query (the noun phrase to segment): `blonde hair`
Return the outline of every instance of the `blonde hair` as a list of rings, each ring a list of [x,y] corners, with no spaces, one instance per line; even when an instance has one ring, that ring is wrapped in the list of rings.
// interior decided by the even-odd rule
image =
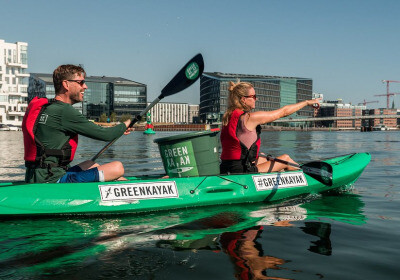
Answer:
[[[228,91],[229,91],[228,102],[228,108],[224,114],[222,118],[222,123],[225,127],[227,125],[230,119],[232,113],[235,109],[239,109],[245,111],[249,111],[251,108],[241,102],[241,98],[245,96],[248,96],[249,92],[250,89],[255,87],[250,83],[237,81],[237,83],[230,81]]]

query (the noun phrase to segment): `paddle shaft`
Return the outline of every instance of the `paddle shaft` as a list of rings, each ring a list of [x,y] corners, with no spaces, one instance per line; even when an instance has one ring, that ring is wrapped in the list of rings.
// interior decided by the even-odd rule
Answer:
[[[332,172],[332,166],[327,163],[323,162],[312,162],[301,165],[301,166],[297,164],[269,156],[270,155],[266,156],[260,153],[259,156],[266,158],[270,160],[282,163],[291,166],[301,169],[305,173],[309,175],[315,179],[327,185],[332,185],[332,181],[333,177]]]
[[[159,96],[150,104],[138,115],[136,117],[132,119],[130,125],[129,124],[128,128],[134,127],[132,126],[138,121],[153,107],[161,100],[160,96]],[[95,161],[96,161],[98,157],[102,155],[111,145],[121,137],[118,137],[111,141],[107,144],[90,160]]]

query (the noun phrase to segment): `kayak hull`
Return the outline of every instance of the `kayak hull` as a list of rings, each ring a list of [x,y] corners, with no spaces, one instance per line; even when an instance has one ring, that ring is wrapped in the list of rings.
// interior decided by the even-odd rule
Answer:
[[[67,215],[133,213],[192,207],[226,204],[258,202],[271,202],[314,193],[321,193],[351,185],[356,181],[370,161],[370,153],[358,153],[325,160],[323,160],[333,166],[333,179],[332,186],[328,186],[305,174],[301,171],[271,173],[205,176],[180,178],[163,178],[153,176],[129,177],[127,181],[53,184],[25,184],[16,182],[6,183],[0,183],[0,217],[27,215]]]

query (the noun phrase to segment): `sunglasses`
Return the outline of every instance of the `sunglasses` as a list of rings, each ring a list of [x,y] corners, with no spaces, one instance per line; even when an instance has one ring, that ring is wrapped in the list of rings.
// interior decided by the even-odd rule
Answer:
[[[243,97],[249,98],[253,98],[255,101],[257,98],[256,94],[252,95],[245,96]]]
[[[66,81],[74,82],[78,83],[81,87],[82,86],[85,84],[85,80],[68,80]]]

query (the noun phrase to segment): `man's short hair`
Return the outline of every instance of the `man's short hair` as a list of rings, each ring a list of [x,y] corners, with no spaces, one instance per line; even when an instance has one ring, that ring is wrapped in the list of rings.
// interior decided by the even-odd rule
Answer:
[[[81,66],[71,65],[72,64],[68,64],[66,65],[61,65],[56,68],[53,73],[53,81],[56,95],[58,93],[59,93],[62,87],[62,82],[65,80],[73,79],[75,74],[83,75],[85,78],[86,74],[84,70]]]

